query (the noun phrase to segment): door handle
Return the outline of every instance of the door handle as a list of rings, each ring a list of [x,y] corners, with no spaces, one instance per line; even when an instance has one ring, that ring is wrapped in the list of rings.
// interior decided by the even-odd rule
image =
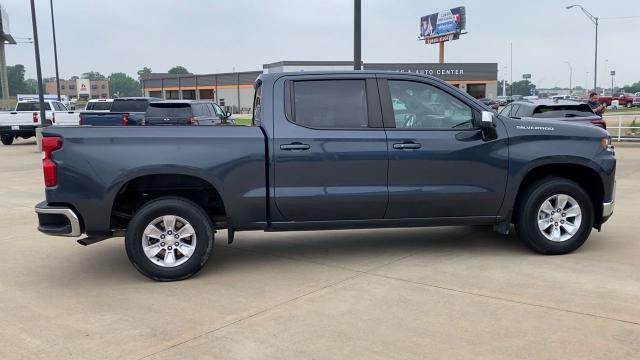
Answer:
[[[280,145],[280,150],[294,151],[310,150],[310,145],[297,142],[293,143]]]
[[[405,150],[420,149],[421,148],[421,144],[420,143],[410,142],[405,142],[403,143],[399,143],[393,144],[393,147],[394,149]]]

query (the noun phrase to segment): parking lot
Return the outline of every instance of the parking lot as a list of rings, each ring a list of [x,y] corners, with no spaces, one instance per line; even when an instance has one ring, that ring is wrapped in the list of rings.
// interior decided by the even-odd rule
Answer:
[[[237,233],[234,245],[227,245],[226,232],[219,232],[213,256],[202,272],[188,281],[158,284],[140,275],[128,262],[122,239],[112,239],[83,248],[70,238],[48,237],[37,232],[33,206],[44,197],[40,158],[33,141],[20,140],[14,145],[0,147],[0,220],[2,252],[0,290],[0,359],[138,359],[142,358],[161,359],[305,359],[309,358],[358,359],[480,359],[640,359],[640,145],[616,144],[618,162],[616,211],[601,233],[594,232],[586,244],[573,254],[553,257],[537,255],[520,244],[514,235],[502,236],[482,227],[465,227],[278,233]]]

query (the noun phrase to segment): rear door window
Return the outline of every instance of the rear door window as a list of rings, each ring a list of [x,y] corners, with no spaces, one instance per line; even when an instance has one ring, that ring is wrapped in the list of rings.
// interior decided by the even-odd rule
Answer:
[[[113,101],[110,112],[145,112],[149,104],[149,101],[145,99],[117,99]]]
[[[293,118],[289,120],[306,127],[332,129],[359,129],[368,127],[367,97],[365,80],[308,80],[293,82],[293,98],[291,114]]]
[[[534,110],[533,117],[538,118],[561,118],[584,117],[591,117],[595,115],[588,104],[578,104],[574,105],[570,104],[571,105],[543,105],[539,106]]]

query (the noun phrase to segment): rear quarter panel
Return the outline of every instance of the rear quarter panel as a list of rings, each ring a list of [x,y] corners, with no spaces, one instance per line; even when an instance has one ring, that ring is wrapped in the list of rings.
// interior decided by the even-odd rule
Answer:
[[[63,137],[63,145],[61,149],[53,153],[53,159],[58,165],[58,183],[56,187],[46,189],[47,202],[70,204],[79,211],[83,219],[86,232],[97,234],[109,232],[111,208],[116,195],[125,183],[140,176],[159,174],[178,174],[195,176],[207,181],[221,194],[227,213],[236,227],[259,227],[266,219],[265,154],[264,136],[260,128],[244,126],[210,127],[176,127],[172,126],[158,127],[147,126],[143,127],[99,127],[47,128],[44,132],[45,136],[56,135]]]

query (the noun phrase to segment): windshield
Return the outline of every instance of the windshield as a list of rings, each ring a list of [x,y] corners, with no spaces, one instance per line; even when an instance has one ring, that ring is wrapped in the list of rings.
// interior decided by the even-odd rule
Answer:
[[[113,101],[110,111],[113,112],[146,112],[149,102],[147,99],[117,99]]]
[[[16,111],[39,111],[40,109],[40,104],[37,102],[25,102],[21,103],[17,103]],[[45,110],[51,110],[48,102],[45,102]]]
[[[147,110],[146,115],[147,118],[152,117],[178,117],[185,118],[191,117],[191,108],[189,104],[151,104]]]
[[[577,104],[575,105],[544,105],[536,107],[533,113],[532,117],[539,118],[555,118],[578,117],[591,117],[595,115],[588,104]]]

